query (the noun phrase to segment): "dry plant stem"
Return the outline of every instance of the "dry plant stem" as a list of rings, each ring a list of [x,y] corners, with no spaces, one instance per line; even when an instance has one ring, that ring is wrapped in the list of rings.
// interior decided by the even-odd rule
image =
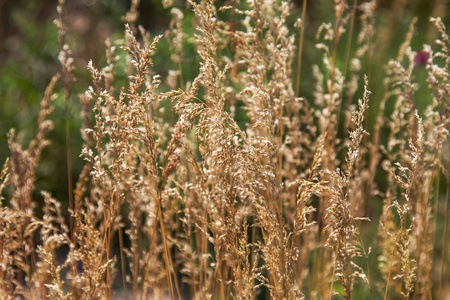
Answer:
[[[111,188],[109,197],[110,201],[109,209],[106,211],[104,216],[107,221],[106,231],[104,237],[104,249],[106,249],[106,262],[109,262],[110,258],[111,247],[112,239],[112,228],[114,219],[118,212],[120,204],[120,199],[118,193],[118,191],[114,192]],[[106,270],[107,294],[107,299],[111,299],[111,289],[110,280],[111,282],[110,273],[110,268],[109,263]],[[128,133],[123,136],[119,150],[118,154],[116,153],[115,161],[119,161],[117,156],[123,153],[124,148],[126,143],[128,139],[129,134]],[[119,178],[119,173],[120,167],[116,167],[115,178]],[[128,127],[129,119],[126,119],[126,127]]]
[[[171,299],[175,299],[174,294],[172,281],[171,272],[171,266],[170,262],[169,257],[165,235],[164,225],[162,217],[161,208],[158,209],[159,214],[158,216],[160,224],[161,230],[161,234],[163,242],[164,254],[165,263],[166,267],[166,274],[168,281],[170,296]],[[161,199],[159,195],[158,197],[158,206],[162,207],[161,206]]]
[[[208,271],[207,267],[206,260],[200,258],[200,262],[201,270],[203,270],[200,275],[201,276],[200,280],[199,291],[201,290],[201,286],[205,285],[204,284],[207,279],[207,271]],[[201,245],[201,258],[207,255],[207,249],[208,243],[206,234],[204,234],[203,236],[202,234]],[[206,222],[204,222],[203,227],[203,232],[205,232],[206,233],[208,229],[207,226]],[[207,215],[207,210],[205,210],[204,215],[204,220],[207,220],[208,216]]]
[[[111,240],[110,233],[112,220],[110,208],[109,210],[105,210],[103,213],[104,220],[106,220],[107,224],[106,228],[105,226],[105,231],[103,235],[102,245],[102,249],[106,249],[106,253],[105,254],[101,256],[102,262],[103,264],[103,258],[105,255],[105,261],[107,262],[109,261],[110,253],[110,244]],[[110,272],[109,263],[106,270],[106,282],[109,283],[110,281]],[[107,299],[110,299],[110,288],[108,283],[107,286],[107,296],[106,294]]]
[[[161,234],[163,242],[164,254],[166,261],[166,270],[168,278],[169,284],[169,288],[172,298],[175,299],[173,288],[172,278],[171,276],[173,275],[174,282],[178,298],[181,299],[181,294],[179,289],[177,280],[171,257],[170,250],[167,244],[167,236],[164,224],[162,213],[161,193],[162,189],[162,186],[158,196],[158,205],[160,208],[158,209],[159,213],[159,220],[161,228]],[[163,178],[163,185],[165,182],[167,178]]]
[[[124,299],[127,299],[127,293],[126,276],[125,257],[124,253],[123,234],[122,229],[119,225],[118,231],[119,237],[119,249],[121,262],[122,276]],[[137,299],[137,294],[135,294],[135,279],[133,276],[133,299]],[[121,150],[118,152],[121,153],[123,149],[125,140],[128,136],[126,134],[122,140]],[[118,191],[114,194],[116,194],[116,199],[119,199],[118,192]],[[109,259],[109,252],[107,256],[107,262]],[[118,204],[117,210],[119,210],[119,206]],[[106,270],[109,271],[109,268]],[[128,124],[128,119],[127,122]]]
[[[166,183],[168,174],[166,173],[162,180],[161,187],[158,191],[158,202],[159,210],[158,208],[159,214],[159,218],[161,229],[161,234],[163,242],[164,253],[166,260],[166,268],[168,271],[168,278],[170,286],[169,287],[170,291],[173,296],[173,299],[175,299],[174,294],[172,281],[171,274],[173,275],[173,279],[174,281],[178,299],[181,299],[181,295],[176,277],[175,270],[173,266],[171,257],[170,250],[167,243],[167,234],[165,228],[164,221],[162,213],[162,191]],[[165,170],[168,166],[168,160],[165,164]]]
[[[327,121],[326,132],[325,144],[324,148],[327,155],[324,158],[324,168],[327,170],[333,170],[330,154],[334,148],[334,131],[332,127],[333,100],[332,99],[334,92],[337,53],[340,37],[337,33],[340,25],[342,15],[339,12],[336,17],[334,29],[333,43],[332,64],[330,72],[330,81],[328,89],[328,98],[329,96],[327,107],[328,112],[330,115]],[[324,233],[321,229],[323,228],[324,222],[323,218],[325,213],[326,205],[329,196],[325,195],[322,200],[318,209],[319,213],[318,220],[319,218],[319,244],[321,241]],[[323,285],[325,281],[324,274],[325,276],[325,269],[324,271],[325,264],[322,264],[321,269],[321,284]],[[327,253],[322,246],[319,250],[321,253],[321,258],[323,255],[322,253]],[[329,179],[329,175],[325,174],[325,180],[328,181]],[[321,288],[322,292],[326,292],[324,288]],[[318,265],[317,261],[315,261],[314,265]],[[334,275],[332,279],[332,283],[334,279]],[[323,295],[326,297],[326,294]]]
[[[218,268],[217,266],[218,272],[218,277],[219,287],[220,299],[222,300],[226,299],[225,296],[225,282],[227,277],[225,271],[226,273],[226,266],[224,266],[225,264],[221,262],[224,260],[225,251],[221,251],[221,254],[219,259]],[[223,244],[225,243],[223,242],[222,242]]]
[[[133,278],[132,287],[133,299],[137,299],[138,297],[139,281],[138,283],[139,265],[139,253],[135,252],[133,252],[133,258],[132,256],[133,265],[133,269],[132,274],[134,274]],[[125,272],[125,268],[123,268],[123,272]],[[124,280],[124,285],[125,287],[126,283]],[[141,226],[137,226],[138,228]],[[119,233],[121,234],[121,230]]]
[[[334,42],[333,46],[332,63],[332,67],[330,71],[330,84],[329,91],[330,99],[332,97],[334,89],[335,79],[336,73],[335,75],[336,70],[337,58],[338,47],[340,39],[340,33],[338,36],[337,34],[341,20],[342,15],[338,14],[335,22],[334,33]],[[332,138],[331,133],[331,123],[330,121],[328,131],[329,139],[331,139]],[[331,100],[330,100],[330,104],[332,103]],[[331,109],[331,107],[328,108]]]
[[[111,230],[112,231],[111,225],[110,227],[109,225],[107,232],[106,258],[106,262],[108,262],[110,259],[112,236]],[[106,276],[107,292],[107,296],[106,294],[107,299],[111,299],[111,284],[110,286],[111,279],[111,271],[108,263]],[[112,224],[112,220],[110,223]],[[112,217],[109,218],[112,219]]]
[[[66,79],[67,74],[65,74],[65,69],[63,66],[63,72],[65,91],[65,117],[66,123],[65,121],[66,139],[66,150],[67,166],[69,199],[69,206],[72,211],[74,207],[73,196],[73,182],[72,175],[71,152],[71,146],[70,137],[69,120],[68,103],[70,96],[70,88],[69,84]],[[70,231],[73,239],[73,224],[74,222],[73,217],[70,217]]]
[[[353,6],[351,20],[347,42],[346,49],[346,53],[344,63],[343,77],[345,80],[348,68],[348,64],[350,56],[352,40],[353,40],[353,34],[354,26],[356,15],[356,11],[358,4],[358,0],[355,0]]]
[[[394,259],[393,259],[395,252],[396,248],[394,247],[391,255],[392,259],[389,260],[389,265],[388,272],[387,281],[386,285],[385,290],[384,300],[388,299],[387,298],[388,293],[389,289],[390,281],[391,277],[392,263]]]
[[[303,0],[302,9],[302,15],[301,28],[299,42],[298,50],[297,69],[297,73],[295,89],[295,96],[299,97],[300,86],[301,72],[302,59],[303,45],[304,35],[305,21],[307,5],[307,0]]]
[[[71,153],[70,133],[69,124],[69,112],[68,103],[70,98],[71,92],[71,85],[72,79],[68,68],[67,61],[69,53],[66,45],[65,22],[64,14],[65,8],[65,0],[60,0],[58,8],[60,26],[59,35],[59,41],[60,51],[65,53],[65,60],[61,61],[62,74],[64,85],[65,107],[65,121],[66,143],[66,156],[67,164],[68,186],[69,207],[72,212],[74,208],[73,195],[73,181],[72,176]],[[73,224],[74,220],[72,216],[70,218],[70,232],[73,240]]]
[[[66,123],[65,121],[66,139],[66,148],[67,168],[68,180],[69,202],[69,206],[72,211],[74,207],[73,196],[73,182],[72,175],[71,152],[70,134],[69,125],[69,118],[68,105],[68,101],[70,97],[70,89],[69,85],[66,80],[66,75],[62,75],[64,76],[65,96],[65,115]],[[73,224],[74,222],[73,217],[70,217],[70,231],[73,239]],[[63,74],[64,74],[64,67],[63,69]]]
[[[433,245],[436,245],[437,226],[438,212],[438,211],[439,189],[441,176],[440,178],[440,168],[437,164],[433,169],[433,173],[432,178],[434,178],[434,206],[433,210],[434,216],[433,215],[434,220],[433,229]],[[439,149],[438,157],[438,161],[441,161],[441,152]],[[433,179],[430,183],[430,185],[433,185]]]
[[[166,233],[164,225],[163,218],[161,210],[161,192],[165,184],[167,177],[164,177],[160,187],[162,188],[158,188],[158,194],[157,199],[158,199],[156,216],[159,221],[161,229],[161,234],[163,242],[164,254],[164,258],[166,266],[166,274],[169,285],[169,292],[170,290],[171,299],[175,299],[174,296],[172,280],[171,274],[173,274],[175,282],[175,286],[177,293],[179,299],[181,299],[181,295],[174,270],[174,269],[171,263],[170,254],[167,244],[166,237]],[[143,288],[145,285],[146,275],[148,272],[150,256],[152,245],[156,238],[156,234],[157,230],[158,221],[157,219],[154,223],[152,235],[150,241],[148,252],[145,264],[146,266],[143,279]],[[145,291],[143,290],[141,292],[141,300],[143,296]],[[167,167],[167,160],[166,165],[164,169],[168,168]]]
[[[147,293],[144,290],[146,278],[146,274],[148,273],[149,269],[149,263],[152,246],[154,241],[156,242],[157,223],[159,222],[155,221],[154,224],[151,237],[150,238],[149,246],[145,263],[146,269],[145,267],[142,283],[143,281],[141,295],[140,299],[143,300],[143,295]],[[159,216],[160,205],[157,205],[157,211],[156,216]]]
[[[278,289],[278,281],[274,273],[274,272],[269,270],[269,272],[272,277],[273,283],[274,281],[274,285],[276,292]],[[263,228],[261,228],[262,236],[263,236],[264,244],[267,244],[267,240],[265,232]]]
[[[442,290],[443,283],[444,279],[444,275],[445,255],[445,248],[447,236],[447,226],[448,214],[449,192],[450,186],[448,178],[447,179],[447,183],[445,199],[444,221],[442,237],[442,244],[441,242],[442,247],[441,260],[440,270],[439,289],[439,293],[440,297],[444,297]]]
[[[127,298],[127,292],[126,277],[126,273],[125,260],[124,251],[123,236],[123,232],[121,227],[118,228],[119,234],[119,242],[120,250],[119,248],[120,254],[121,263],[122,273],[122,280],[123,286],[124,300],[128,299]],[[134,291],[134,285],[133,288],[133,299],[137,299],[137,293],[135,296]]]
[[[354,24],[356,16],[356,11],[358,4],[358,0],[355,0],[352,11],[351,22],[347,41],[345,58],[344,63],[343,77],[344,79],[345,80],[348,69],[349,60],[350,56],[352,42],[353,36]],[[339,124],[340,117],[341,113],[340,112],[342,105],[341,105],[337,108],[337,112],[336,114],[337,118],[337,122],[335,123]],[[346,104],[346,108],[350,107],[352,101],[352,97],[348,97]],[[342,98],[344,91],[342,88],[340,97]],[[344,130],[345,133],[348,130]]]
[[[340,39],[340,35],[338,32],[342,16],[342,12],[339,12],[336,17],[334,29],[333,43],[332,64],[330,72],[330,81],[328,91],[328,105],[327,107],[329,115],[330,115],[327,121],[326,137],[325,144],[325,151],[327,154],[324,160],[324,168],[329,170],[333,169],[330,154],[334,148],[335,142],[334,135],[334,131],[332,127],[333,99],[336,72],[337,57],[338,47]],[[322,207],[319,207],[319,214],[323,213],[325,208],[324,205],[329,201],[325,195]],[[324,218],[321,214],[319,217],[319,221],[322,223],[324,222],[320,219]],[[324,180],[328,180],[327,175]],[[324,271],[322,267],[322,274],[324,274]],[[321,235],[320,231],[318,235]]]

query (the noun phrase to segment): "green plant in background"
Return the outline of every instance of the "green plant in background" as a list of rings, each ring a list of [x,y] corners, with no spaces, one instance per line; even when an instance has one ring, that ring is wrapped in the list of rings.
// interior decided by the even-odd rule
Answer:
[[[46,48],[55,67],[40,70],[49,79],[59,68],[62,73],[53,76],[42,100],[35,129],[26,127],[23,140],[12,129],[7,136],[8,154],[0,176],[0,299],[114,299],[120,294],[137,299],[267,299],[442,299],[449,291],[447,226],[448,212],[448,148],[450,43],[445,25],[445,0],[431,3],[395,1],[389,4],[375,1],[301,1],[297,4],[283,1],[218,2],[211,0],[184,3],[167,0],[153,6],[159,15],[171,16],[163,31],[159,22],[151,26],[158,34],[150,33],[144,24],[151,24],[143,9],[148,4],[135,0],[121,19],[126,23],[124,32],[106,21],[93,22],[92,11],[106,10],[105,15],[118,19],[120,9],[93,0],[70,3],[60,0],[57,10],[58,39],[50,24],[45,26],[51,41]],[[7,72],[21,66],[11,62],[1,72],[8,75],[1,85],[2,115],[17,115],[9,100],[36,98],[36,89],[28,94],[18,75]],[[23,28],[24,38],[38,43],[36,29],[27,17],[40,6],[36,3],[23,14],[12,14]],[[87,38],[91,28],[101,42]],[[13,94],[11,87],[17,87],[23,95]],[[56,182],[41,179],[57,175]],[[107,37],[98,28],[109,28]]]

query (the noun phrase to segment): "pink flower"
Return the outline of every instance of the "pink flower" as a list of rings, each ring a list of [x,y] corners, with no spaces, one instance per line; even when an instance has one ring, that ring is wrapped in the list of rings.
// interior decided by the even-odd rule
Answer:
[[[417,52],[414,58],[414,62],[416,66],[422,66],[427,64],[429,57],[429,53],[421,50]]]

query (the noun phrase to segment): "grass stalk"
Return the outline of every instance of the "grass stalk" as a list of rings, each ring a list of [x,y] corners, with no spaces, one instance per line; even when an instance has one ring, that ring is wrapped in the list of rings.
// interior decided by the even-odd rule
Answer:
[[[123,286],[123,290],[124,300],[127,300],[127,293],[126,274],[125,260],[124,249],[123,235],[122,228],[120,227],[118,228],[119,236],[119,246],[121,265],[122,280]],[[133,299],[137,299],[137,293],[135,293],[134,280],[133,282]]]
[[[442,247],[441,258],[440,267],[439,288],[439,292],[440,298],[444,296],[442,291],[443,289],[444,276],[445,256],[446,248],[445,248],[447,237],[448,210],[449,196],[449,192],[450,186],[447,178],[446,194],[445,195],[444,220],[442,237],[442,241],[441,243]]]
[[[304,38],[305,22],[306,13],[307,5],[307,0],[303,0],[302,9],[301,25],[299,43],[298,48],[297,69],[297,74],[295,86],[295,94],[298,98],[299,96],[300,89],[301,69],[302,62],[303,42]]]

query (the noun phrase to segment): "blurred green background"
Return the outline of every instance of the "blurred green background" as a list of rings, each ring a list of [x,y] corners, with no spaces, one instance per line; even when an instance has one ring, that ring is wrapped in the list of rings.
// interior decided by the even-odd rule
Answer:
[[[51,0],[28,0],[6,1],[0,0],[0,161],[2,165],[9,153],[7,134],[12,127],[20,134],[25,149],[35,134],[40,103],[46,87],[53,75],[61,70],[58,58],[59,49],[58,30],[53,21],[57,16],[56,7],[59,1]],[[70,119],[69,123],[72,148],[73,174],[75,182],[83,163],[79,156],[82,144],[80,129],[82,122],[80,114],[81,108],[78,95],[84,92],[90,84],[90,76],[85,67],[91,59],[96,67],[105,65],[105,39],[123,38],[124,24],[121,18],[128,10],[131,1],[121,0],[86,0],[72,1],[68,0],[66,6],[67,41],[74,53],[75,65],[74,75],[76,81],[72,86],[72,95],[69,102]],[[56,127],[49,135],[52,144],[44,150],[37,172],[36,193],[43,189],[50,191],[58,199],[64,201],[67,197],[67,179],[65,135],[64,94],[62,82],[58,82],[56,90],[58,97],[54,104],[56,109],[50,117]],[[141,8],[143,16],[139,22],[154,33],[163,33],[170,23],[170,13],[162,8],[161,3],[143,1]]]

